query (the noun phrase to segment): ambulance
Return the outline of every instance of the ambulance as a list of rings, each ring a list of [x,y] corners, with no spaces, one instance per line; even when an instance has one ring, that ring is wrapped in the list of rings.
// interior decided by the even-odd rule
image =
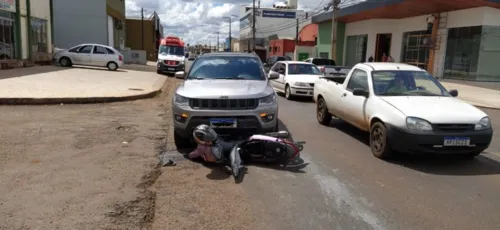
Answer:
[[[187,60],[188,54],[186,50],[184,42],[180,38],[173,36],[167,36],[160,41],[160,45],[158,50],[157,65],[157,73],[159,74],[168,73],[172,74],[179,71],[185,71],[185,61]]]

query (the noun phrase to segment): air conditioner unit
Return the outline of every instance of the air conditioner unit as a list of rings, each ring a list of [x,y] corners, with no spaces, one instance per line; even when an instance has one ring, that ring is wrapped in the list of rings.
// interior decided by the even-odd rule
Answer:
[[[123,28],[123,24],[121,20],[117,20],[116,18],[115,23],[115,28],[118,30],[122,30]]]

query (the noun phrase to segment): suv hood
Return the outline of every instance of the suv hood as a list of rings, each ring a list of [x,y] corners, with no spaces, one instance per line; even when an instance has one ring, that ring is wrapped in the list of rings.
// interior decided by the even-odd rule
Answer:
[[[179,87],[176,93],[181,96],[189,98],[208,99],[218,99],[222,96],[226,96],[229,98],[259,98],[267,96],[275,92],[268,82],[269,81],[261,80],[185,80]]]
[[[416,117],[424,119],[432,123],[466,123],[475,124],[482,118],[487,116],[484,112],[469,104],[453,97],[435,97],[413,96],[406,97],[403,96],[379,97],[402,112],[406,116]]]
[[[183,56],[174,55],[162,53],[161,52],[158,56],[159,61],[160,60],[164,60],[179,61],[184,61],[185,57]]]

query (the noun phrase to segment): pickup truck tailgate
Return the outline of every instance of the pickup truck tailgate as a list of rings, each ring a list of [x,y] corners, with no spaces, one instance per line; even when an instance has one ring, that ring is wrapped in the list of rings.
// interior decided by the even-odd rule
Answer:
[[[326,76],[330,76],[334,77],[335,76],[342,77],[342,76],[346,77],[350,70],[350,68],[349,67],[337,66],[325,66],[324,71],[324,75]]]

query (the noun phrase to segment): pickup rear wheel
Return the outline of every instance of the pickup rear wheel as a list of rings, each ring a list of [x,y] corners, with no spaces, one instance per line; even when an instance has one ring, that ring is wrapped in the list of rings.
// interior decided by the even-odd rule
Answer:
[[[317,105],[317,119],[320,124],[328,126],[330,124],[332,117],[332,116],[328,111],[328,109],[325,101],[321,96],[318,100]]]
[[[382,122],[375,122],[372,126],[370,130],[370,147],[372,152],[375,157],[382,159],[389,159],[392,155],[392,151],[389,140],[387,136],[387,130],[385,126]]]

